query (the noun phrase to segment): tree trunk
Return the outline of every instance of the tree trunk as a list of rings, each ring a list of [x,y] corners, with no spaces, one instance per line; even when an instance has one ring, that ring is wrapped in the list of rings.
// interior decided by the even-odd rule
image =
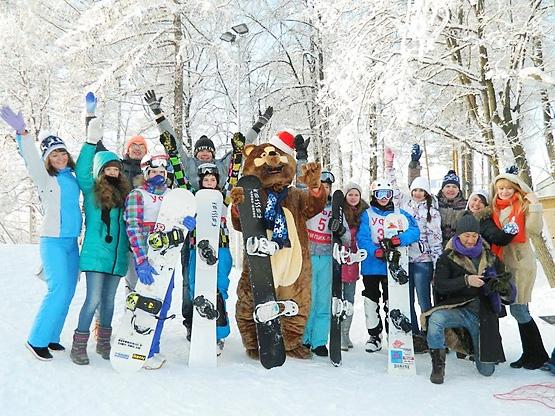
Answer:
[[[183,36],[181,25],[182,22],[180,13],[174,15],[173,23],[174,29],[174,52],[175,56],[174,79],[174,120],[173,124],[177,137],[183,138],[183,102],[184,80],[184,68],[182,56],[180,52]]]

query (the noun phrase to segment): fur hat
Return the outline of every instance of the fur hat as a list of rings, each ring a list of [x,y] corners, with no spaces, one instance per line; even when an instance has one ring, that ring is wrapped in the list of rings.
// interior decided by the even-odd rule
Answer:
[[[143,145],[145,148],[145,153],[148,149],[147,143],[144,137],[139,135],[137,135],[129,138],[126,142],[124,146],[124,155],[128,155],[130,146],[134,144],[139,145]]]
[[[42,155],[42,159],[46,160],[48,156],[51,152],[55,150],[62,149],[67,152],[67,148],[63,140],[47,131],[41,131],[39,134],[40,148]]]
[[[361,197],[362,195],[362,191],[361,187],[357,183],[353,181],[349,181],[343,188],[343,192],[345,196],[346,196],[349,191],[353,189],[357,189],[359,193]]]
[[[509,181],[518,185],[525,193],[530,193],[534,191],[518,176],[514,174],[510,173],[502,173],[498,175],[497,175],[493,181],[492,183],[493,187],[493,194],[495,194],[495,185],[498,180],[503,179],[509,180]]]
[[[457,186],[460,190],[460,178],[455,174],[457,173],[453,170],[449,170],[447,174],[444,176],[443,181],[441,187],[442,188],[449,184],[453,184]]]
[[[460,235],[466,232],[471,232],[480,233],[480,226],[478,221],[473,215],[469,214],[464,214],[458,221],[456,225],[456,235]]]
[[[194,156],[196,157],[199,151],[209,151],[211,152],[213,157],[215,157],[215,146],[212,140],[207,137],[208,136],[202,135],[196,142],[194,146]]]
[[[415,178],[412,182],[410,186],[410,192],[411,192],[415,189],[422,189],[427,192],[428,195],[431,195],[430,187],[428,179],[420,176]]]

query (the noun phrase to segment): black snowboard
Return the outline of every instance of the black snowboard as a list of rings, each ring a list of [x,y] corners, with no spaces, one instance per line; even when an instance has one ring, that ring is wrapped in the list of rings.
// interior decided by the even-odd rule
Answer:
[[[248,237],[267,238],[264,220],[264,208],[259,193],[261,184],[259,179],[254,176],[244,176],[238,180],[237,186],[244,188],[244,202],[238,206],[245,250],[244,254],[247,258],[250,271],[249,277],[251,282],[254,302],[253,309],[257,306],[271,301],[276,302],[276,296],[270,259],[268,255],[249,255],[246,250]],[[280,317],[265,323],[256,322],[256,327],[259,349],[260,363],[267,369],[280,366],[285,362],[286,356],[281,330]]]
[[[331,316],[329,350],[330,360],[334,366],[340,366],[342,361],[341,350],[341,322],[344,318],[344,313],[341,312],[341,308],[334,313],[333,303],[339,304],[343,302],[341,274],[342,265],[336,258],[332,256],[332,297],[330,305],[332,311]],[[336,219],[343,223],[343,210],[342,206],[344,199],[343,191],[337,190],[333,193],[332,200],[332,214],[331,219]],[[335,245],[341,246],[341,237],[333,231],[332,236],[332,252]]]

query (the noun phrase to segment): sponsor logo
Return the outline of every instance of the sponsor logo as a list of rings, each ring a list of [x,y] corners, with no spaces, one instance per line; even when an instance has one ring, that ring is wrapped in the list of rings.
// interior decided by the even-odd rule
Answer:
[[[396,364],[403,364],[403,350],[393,349],[390,352],[390,359],[391,363]]]
[[[114,356],[118,358],[127,359],[129,359],[129,355],[128,354],[120,353],[115,353]]]
[[[400,340],[395,340],[392,344],[393,347],[398,349],[400,348],[405,344]]]
[[[133,354],[131,358],[137,360],[145,361],[146,360],[146,356],[145,355],[137,354]]]

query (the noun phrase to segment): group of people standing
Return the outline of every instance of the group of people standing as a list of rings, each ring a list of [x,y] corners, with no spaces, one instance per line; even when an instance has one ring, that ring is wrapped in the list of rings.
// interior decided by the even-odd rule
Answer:
[[[413,336],[416,352],[430,352],[433,366],[431,382],[443,383],[447,347],[473,358],[480,374],[491,375],[498,363],[505,361],[498,324],[506,303],[518,323],[523,353],[510,367],[533,369],[541,367],[548,359],[539,331],[528,309],[537,269],[529,237],[542,229],[542,207],[532,190],[514,172],[500,174],[493,181],[490,192],[476,191],[467,200],[463,198],[459,178],[453,170],[448,172],[437,195],[432,194],[428,180],[420,175],[421,148],[414,144],[409,165],[409,194],[402,194],[396,184],[393,152],[388,148],[384,154],[386,175],[371,182],[369,204],[362,198],[363,187],[351,180],[343,187],[345,220],[341,223],[331,220],[331,194],[335,179],[332,172],[323,170],[321,178],[329,202],[321,213],[307,222],[312,265],[312,301],[303,341],[317,356],[326,356],[330,317],[332,247],[331,232],[337,232],[352,254],[363,248],[368,254],[361,264],[342,265],[343,297],[354,304],[356,282],[362,276],[365,319],[368,337],[364,350],[372,353],[381,350],[384,330],[388,332],[388,322],[382,323],[380,299],[386,316],[388,312],[387,274],[384,247],[409,246],[409,285]],[[90,92],[86,98],[86,140],[75,163],[64,142],[54,134],[43,132],[39,135],[40,153],[26,127],[22,114],[3,106],[0,116],[15,131],[20,153],[37,188],[45,212],[40,238],[40,254],[48,289],[26,344],[28,349],[40,360],[52,360],[52,351],[63,351],[60,336],[77,283],[80,271],[85,272],[87,291],[74,334],[70,357],[77,365],[89,364],[87,345],[93,324],[97,339],[96,352],[109,360],[115,298],[120,279],[125,276],[128,292],[138,283],[153,284],[157,273],[148,261],[147,239],[154,226],[163,197],[177,180],[167,154],[149,154],[146,140],[140,135],[126,141],[123,158],[103,147],[101,122],[95,117],[96,97]],[[233,168],[233,156],[240,154],[245,143],[252,143],[272,115],[272,107],[268,108],[241,140],[232,140],[233,150],[220,159],[215,159],[216,150],[212,141],[204,135],[195,143],[193,155],[188,154],[166,118],[154,91],[148,91],[144,98],[153,112],[160,134],[179,156],[188,187],[194,189],[219,189],[227,200],[240,166]],[[220,353],[230,332],[225,305],[232,263],[225,206],[221,223],[217,287],[219,315],[217,337]],[[182,311],[188,340],[192,330],[192,303],[195,275],[194,217],[184,217],[181,222],[191,238],[182,249],[183,300]],[[159,369],[165,361],[159,346],[160,334],[171,303],[173,276],[163,304],[145,369]],[[397,210],[407,218],[408,228],[397,236],[384,239],[383,218]],[[353,317],[349,315],[342,323],[341,347],[345,352],[354,347],[349,335]],[[307,159],[308,142],[297,136],[295,143],[299,164]],[[85,232],[80,255],[78,245],[82,222],[79,198],[82,191],[85,217]],[[415,306],[417,299],[421,313],[420,326]]]

